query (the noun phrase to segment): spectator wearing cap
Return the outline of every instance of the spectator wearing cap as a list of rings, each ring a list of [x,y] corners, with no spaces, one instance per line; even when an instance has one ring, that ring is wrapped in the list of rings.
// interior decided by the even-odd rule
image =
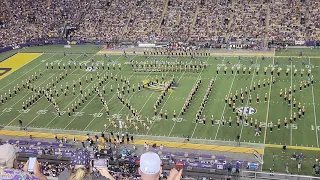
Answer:
[[[141,155],[140,160],[139,174],[141,175],[141,179],[143,179],[154,180],[159,179],[160,175],[162,172],[161,161],[159,155],[153,152],[148,152]]]
[[[29,161],[24,165],[23,169],[24,171],[17,170],[17,159],[16,154],[18,151],[13,145],[7,144],[5,144],[0,146],[0,179],[5,179],[9,180],[11,179],[7,177],[12,177],[12,179],[21,179],[18,177],[25,177],[23,178],[27,180],[30,179],[43,180],[47,180],[47,179],[40,171],[40,166],[38,162],[36,160],[33,169],[33,175],[32,175],[28,173],[28,169]],[[9,173],[12,176],[8,176]]]
[[[142,180],[157,180],[159,179],[162,172],[162,168],[161,165],[162,163],[160,159],[159,155],[153,152],[147,152],[143,154],[142,154],[140,158],[140,165],[139,170],[138,170]],[[180,180],[182,175],[182,169],[179,171],[178,172],[175,168],[171,170],[167,180]]]
[[[102,168],[98,169],[100,173],[103,177],[100,177],[92,176],[92,168],[90,164],[90,156],[89,152],[79,150],[81,151],[76,151],[72,157],[71,158],[71,167],[69,171],[69,169],[65,169],[59,176],[59,180],[94,180],[98,179],[102,180],[108,178],[106,179],[114,180],[114,179],[109,173],[107,169],[108,168]]]

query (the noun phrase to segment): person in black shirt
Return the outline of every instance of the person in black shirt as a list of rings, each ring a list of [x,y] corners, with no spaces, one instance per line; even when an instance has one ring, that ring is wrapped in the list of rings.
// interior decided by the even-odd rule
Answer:
[[[21,119],[19,120],[20,130],[22,129],[22,120]]]

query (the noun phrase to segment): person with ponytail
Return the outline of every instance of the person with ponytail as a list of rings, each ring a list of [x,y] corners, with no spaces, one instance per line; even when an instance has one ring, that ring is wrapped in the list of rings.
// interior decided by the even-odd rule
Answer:
[[[71,163],[70,168],[65,170],[61,173],[60,174],[58,179],[61,180],[105,180],[109,179],[110,180],[114,180],[114,179],[109,173],[107,168],[108,167],[96,169],[100,172],[101,176],[99,177],[93,175],[92,172],[92,167],[90,161],[90,154],[86,151],[81,150],[83,151],[76,151],[72,157],[71,158]]]

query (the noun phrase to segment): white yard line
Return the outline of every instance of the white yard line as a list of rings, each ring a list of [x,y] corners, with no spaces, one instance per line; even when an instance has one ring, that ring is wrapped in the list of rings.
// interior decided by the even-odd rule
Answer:
[[[198,77],[195,82],[193,87],[192,88],[194,87],[197,82],[203,71],[203,68],[202,70],[199,74]],[[177,121],[175,121],[173,126],[172,127],[172,128],[168,136],[170,136],[175,126]],[[191,137],[191,139],[196,129],[198,123],[197,122],[195,126],[192,134]],[[187,100],[188,96],[187,97],[184,102]],[[181,114],[181,112],[180,112],[178,118]],[[209,82],[210,84],[210,81]]]
[[[26,126],[30,125],[36,118],[40,116],[40,114],[39,114],[31,120]],[[73,101],[74,103],[74,99],[76,99],[79,95],[80,97],[80,94],[70,102],[63,110],[67,108],[69,104],[70,105]],[[80,79],[82,78],[89,73],[89,71],[85,73],[80,77]],[[50,103],[44,110],[47,110],[51,105]],[[96,54],[93,56],[88,58],[88,60],[89,60],[95,56],[96,56]],[[92,82],[88,85],[87,86],[84,90],[88,88],[90,84],[94,82],[94,81]],[[53,121],[49,121],[51,122],[44,127],[45,128]],[[69,74],[71,74],[77,70],[79,69],[74,69],[76,70],[72,71],[73,72]],[[60,96],[58,99],[62,97],[64,96]],[[57,115],[54,119],[59,116]],[[81,55],[78,57],[77,57],[78,59]]]
[[[166,104],[170,98],[173,93],[171,93],[168,97],[166,101],[165,102],[162,107],[165,107]],[[185,71],[184,71],[178,80],[177,83],[180,81],[185,73]],[[148,129],[146,136],[148,134],[153,126],[154,123],[153,123],[150,128],[149,131]],[[173,127],[172,126],[172,128],[173,128]]]
[[[94,120],[96,117],[94,117],[84,130],[86,130],[89,126]],[[123,109],[124,109],[125,105],[124,104],[117,114],[120,114]],[[137,91],[136,91],[130,96],[131,97],[127,100],[130,101],[132,97],[133,97],[136,92],[137,94]],[[131,76],[128,78],[131,79],[135,73],[134,71]],[[150,71],[147,77],[145,78],[148,78],[150,76],[151,72],[152,71]],[[109,123],[106,129],[108,129],[109,128],[111,124]],[[98,112],[101,113],[103,109],[103,108]],[[116,94],[114,94],[112,98],[111,97],[110,102],[111,100]]]
[[[255,66],[253,73],[252,80],[251,78],[250,88],[252,86],[256,71],[256,67]],[[242,135],[244,124],[242,120],[242,124],[240,133],[240,137],[239,142],[240,142]],[[249,102],[249,98],[247,96],[246,108],[248,106]],[[257,64],[258,58],[257,56],[255,64]],[[250,90],[248,94],[250,97],[251,93]],[[271,79],[270,84],[271,86],[272,81]]]
[[[266,118],[265,123],[266,125],[264,135],[264,144],[266,144],[266,143],[267,127],[269,115],[270,104],[271,94],[272,87],[273,81],[273,75],[270,75],[270,83],[268,100],[267,107]],[[275,56],[273,56],[273,61],[272,65],[274,65],[274,60]]]
[[[155,122],[154,121],[151,125],[151,126],[147,132],[146,135],[149,133],[153,126]],[[164,107],[168,100],[171,96],[171,93],[166,100],[163,106]],[[174,127],[176,122],[175,122],[170,132],[169,137]],[[185,72],[185,70],[179,79],[178,82],[179,82],[182,76],[183,76]],[[181,111],[178,116],[178,118],[181,114]]]
[[[88,124],[85,128],[84,131],[88,128],[97,117],[94,117]],[[114,100],[112,99],[116,96],[116,92],[110,99],[107,103],[107,104],[112,100]],[[136,72],[133,72],[129,78],[127,79],[130,80]],[[125,107],[123,104],[123,106],[117,114],[120,114],[124,107]],[[137,91],[136,91],[130,96],[129,100],[132,98]],[[147,77],[145,78],[148,78],[150,76],[151,72],[152,71],[150,71]],[[104,108],[100,108],[102,109],[98,112],[100,113],[102,112]],[[108,124],[107,128],[111,127],[110,126],[110,124]]]
[[[67,107],[75,101],[81,94],[78,94],[72,101],[71,100],[69,104],[67,104],[63,110],[67,109]],[[58,115],[54,117],[44,128],[48,127],[57,117],[59,117]],[[89,87],[91,87],[89,86],[97,80],[96,78],[95,80],[89,83],[83,90],[85,90]],[[105,69],[102,73],[103,74],[107,71],[109,70]],[[85,76],[87,73],[88,75],[88,72],[86,73],[82,76],[81,77],[81,78]],[[89,58],[89,59],[92,58],[98,54],[95,54],[95,55]],[[122,57],[120,56],[117,60]],[[85,108],[87,106],[86,104]],[[73,118],[72,122],[74,120]],[[108,84],[110,81],[107,83]]]
[[[78,117],[74,117],[68,124],[68,125],[65,126],[63,130],[64,130]],[[86,104],[82,109],[83,111],[95,98],[94,97],[89,101],[90,102]],[[107,103],[108,104],[113,98],[116,94],[116,92],[109,100]],[[91,121],[84,130],[86,130],[86,128],[93,122]],[[133,74],[127,79],[130,80],[133,75]],[[121,72],[119,70],[119,72],[115,75],[117,75]],[[112,81],[110,81],[105,85],[110,84],[108,83]],[[101,113],[102,110],[101,109],[99,113]],[[128,64],[124,65],[123,70],[124,68],[124,67]],[[93,96],[98,96],[96,95],[95,95]]]
[[[0,91],[1,91],[6,88],[6,87],[10,85],[17,80],[24,76],[31,71],[40,66],[43,62],[41,62],[36,66],[35,66],[31,69],[26,72],[17,78],[14,79],[9,83],[5,86],[0,89]],[[55,53],[54,55],[44,60],[52,59],[51,58],[56,55]],[[25,65],[29,63],[27,63],[21,67],[19,69],[23,68]],[[39,55],[38,59],[40,57]],[[32,62],[31,60],[30,62]]]
[[[10,108],[11,109],[12,108],[21,101],[25,99],[24,98],[28,96],[32,93],[34,93],[32,91],[28,93],[26,93],[28,94],[24,96],[15,102]],[[55,75],[54,73],[53,75],[48,78],[39,85],[41,85],[51,78],[51,77]],[[2,112],[0,115],[1,116],[6,112]],[[42,73],[44,72],[46,71],[42,71]]]
[[[229,90],[228,95],[229,96],[231,92],[235,78],[237,73],[235,71],[234,76]],[[224,116],[224,114],[227,104],[228,103],[225,103],[222,113],[221,117],[220,118],[221,121]],[[221,125],[221,123],[219,123],[216,133],[214,140],[216,140],[216,139],[218,135],[219,130]]]
[[[20,114],[6,125],[7,126],[8,126],[23,114],[24,113],[20,113]],[[54,74],[47,79],[46,80],[46,81],[50,79],[52,76],[57,75],[55,74]],[[70,73],[71,75],[74,71],[75,72],[76,69]],[[42,95],[41,97],[38,101],[43,97]],[[64,59],[65,58],[61,58],[60,60]],[[80,57],[79,55],[76,59]],[[61,82],[62,82],[61,80],[58,84]],[[38,114],[36,117],[39,116]],[[33,118],[32,122],[34,120]]]
[[[165,106],[172,94],[172,92],[168,97],[164,103],[162,107],[166,107]],[[146,135],[148,135],[148,134],[152,128],[155,122],[154,121],[151,125],[151,126],[147,132]],[[184,71],[181,76],[177,82],[179,82],[184,74],[185,74],[185,71]]]
[[[291,81],[290,79],[291,83],[291,85],[290,85],[292,89],[293,87],[292,83],[293,84],[292,82],[294,81],[292,81],[293,77],[292,71],[293,69],[293,65],[291,60],[291,70],[290,68],[291,74]],[[292,125],[290,122],[290,145],[292,145],[292,133],[293,135],[292,130]],[[290,109],[291,113],[290,116],[294,115],[293,114],[293,104],[292,106],[293,102],[292,103],[293,99],[291,99]],[[291,93],[292,95],[292,92]]]
[[[192,138],[196,130],[198,123],[194,123],[196,124],[193,130],[192,134],[190,138]],[[203,71],[203,68],[197,79],[195,83],[196,85],[197,81],[201,75]],[[219,74],[217,74],[214,80],[214,84],[216,80]],[[208,57],[207,62],[209,58],[210,57]],[[211,80],[212,79],[210,79],[209,84]],[[213,83],[213,87],[214,89],[214,85]],[[210,95],[212,92],[208,95],[210,96]],[[205,108],[206,107],[204,107],[203,112]],[[224,62],[225,57],[223,60]],[[173,130],[172,128],[171,132]],[[180,113],[179,116],[181,113],[180,111]]]
[[[311,86],[312,91],[313,105],[314,113],[314,117],[315,129],[317,142],[317,146],[319,149],[319,141],[317,129],[318,129],[317,122],[316,110],[315,103],[314,93],[313,84]],[[309,66],[311,69],[310,63],[311,65],[310,56],[309,58]]]
[[[32,93],[34,92],[31,92],[29,93],[23,97],[21,98],[13,104],[10,108],[12,108],[18,103],[26,97]],[[44,83],[49,80],[52,76],[56,75],[54,74],[48,78],[43,82],[39,85],[38,86],[42,85]],[[2,112],[0,115],[1,116],[6,112]],[[43,73],[47,70],[45,70],[40,73]],[[61,60],[64,58],[60,59]],[[78,56],[77,58],[79,58]],[[50,59],[49,57],[48,59]]]
[[[147,104],[154,93],[156,91],[153,91],[146,101],[143,106],[139,112],[139,114],[140,114],[146,105]],[[167,71],[164,76],[166,76],[169,72],[170,71]],[[162,57],[162,59],[163,59],[163,58]]]

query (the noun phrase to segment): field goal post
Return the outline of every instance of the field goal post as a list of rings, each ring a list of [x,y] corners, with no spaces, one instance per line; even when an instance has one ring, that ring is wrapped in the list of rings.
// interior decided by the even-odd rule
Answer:
[[[265,163],[263,161],[262,155],[260,154],[255,150],[254,149],[253,154],[254,156],[257,161],[261,164]]]

